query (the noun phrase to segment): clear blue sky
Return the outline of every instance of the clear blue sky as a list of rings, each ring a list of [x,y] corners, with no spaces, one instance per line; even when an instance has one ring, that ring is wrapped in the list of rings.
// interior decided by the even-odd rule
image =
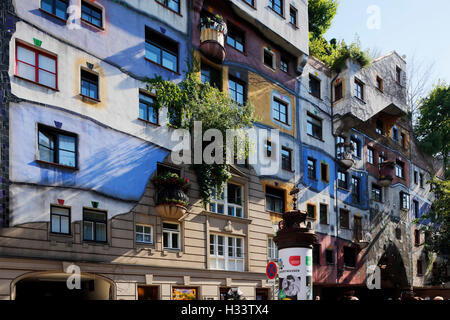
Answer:
[[[414,56],[417,61],[434,61],[434,68],[435,72],[432,80],[434,84],[439,77],[450,84],[450,0],[339,0],[338,12],[333,21],[332,26],[325,36],[328,40],[332,38],[343,39],[348,43],[352,42],[355,38],[355,34],[358,34],[363,48],[377,48],[383,55],[394,50],[410,59]],[[375,15],[367,13],[368,8],[372,6],[379,8],[379,29],[370,29],[366,23],[376,21],[369,18]]]

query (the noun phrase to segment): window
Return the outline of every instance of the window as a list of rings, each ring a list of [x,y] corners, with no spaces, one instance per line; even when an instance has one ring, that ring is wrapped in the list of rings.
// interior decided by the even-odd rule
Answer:
[[[68,1],[66,0],[41,0],[41,9],[60,18],[64,20],[67,20],[67,15]]]
[[[409,194],[402,192],[400,192],[400,209],[409,209]]]
[[[312,204],[307,204],[307,217],[311,219],[316,219],[316,205]]]
[[[416,219],[418,219],[420,217],[419,206],[419,202],[417,200],[413,200],[414,217]]]
[[[277,189],[269,187],[266,186],[266,209],[269,211],[280,213],[284,213],[285,209],[284,207],[285,203],[285,194],[284,190]]]
[[[42,125],[38,125],[38,142],[39,160],[45,162],[52,163],[75,168],[77,165],[77,161],[76,157],[77,151],[76,135],[53,128]]]
[[[162,4],[168,8],[178,13],[180,13],[180,0],[158,0],[156,1]]]
[[[420,235],[420,230],[416,229],[415,231],[414,229],[414,240],[415,246],[420,246],[421,242]]]
[[[290,8],[290,23],[295,26],[297,26],[297,9],[295,8],[291,5]]]
[[[218,70],[209,66],[209,65],[202,63],[201,68],[201,82],[206,84],[207,83],[216,88],[221,89],[221,72]]]
[[[368,148],[367,151],[367,159],[368,163],[372,164],[373,165],[375,164],[374,159],[374,150],[370,148]]]
[[[378,163],[380,164],[386,161],[385,157],[383,156],[385,155],[379,154],[378,159]]]
[[[230,98],[240,105],[244,104],[246,99],[245,98],[246,93],[245,86],[246,88],[245,83],[235,78],[231,77],[229,77],[229,92]]]
[[[430,244],[432,238],[431,236],[431,232],[429,231],[425,231],[424,236],[424,240],[425,244]]]
[[[81,69],[81,95],[95,100],[99,100],[99,79],[98,75],[88,71]]]
[[[355,95],[358,99],[363,100],[364,100],[364,85],[360,80],[356,79],[355,79]]]
[[[29,80],[36,83],[53,89],[57,89],[57,59],[56,57],[27,46],[17,42],[16,49],[16,76]]]
[[[349,219],[350,219],[349,215],[349,211],[344,209],[340,209],[340,216],[339,214],[340,222],[340,228],[345,229],[349,229],[350,223]]]
[[[271,153],[272,149],[271,141],[266,141],[266,151],[267,157],[271,157]]]
[[[401,161],[397,160],[396,163],[396,176],[400,178],[404,178],[405,174],[404,176],[404,163]]]
[[[417,274],[418,276],[422,276],[423,274],[423,261],[421,260],[417,260]]]
[[[351,137],[350,142],[352,143],[353,147],[353,156],[359,158],[361,158],[361,143],[359,139],[355,137]]]
[[[316,77],[310,74],[309,77],[309,93],[315,97],[320,99],[321,97],[321,81]]]
[[[334,86],[335,96],[335,100],[333,101],[337,101],[343,98],[343,85],[341,81]]]
[[[227,27],[228,31],[226,40],[227,44],[231,46],[237,50],[241,52],[245,52],[245,45],[244,47],[245,41],[245,34],[234,26],[228,23]]]
[[[103,23],[102,20],[102,12],[101,8],[99,8],[86,2],[87,1],[82,1],[81,8],[81,18],[82,20],[100,28],[102,28]]]
[[[406,137],[404,133],[401,133],[400,136],[400,145],[403,147],[401,148],[406,148]]]
[[[392,139],[397,142],[399,142],[399,133],[397,127],[394,126],[392,129]]]
[[[244,271],[244,260],[243,239],[235,237],[231,237],[219,235],[210,234],[210,268],[217,270],[240,271]]]
[[[314,180],[318,180],[316,178],[316,160],[312,158],[308,158],[307,161],[307,167],[308,175],[308,179]]]
[[[269,0],[269,7],[277,13],[282,16],[283,16],[283,0]]]
[[[288,61],[287,59],[282,57],[281,59],[280,57],[280,70],[282,70],[282,71],[287,73],[288,71]]]
[[[268,238],[268,259],[271,260],[278,260],[278,249],[276,244],[273,239],[274,238]]]
[[[212,200],[209,206],[211,212],[222,214],[225,214],[230,216],[243,217],[242,191],[242,187],[231,183],[227,183],[222,194],[218,194],[215,188],[212,191]]]
[[[377,89],[381,91],[382,93],[383,91],[383,79],[378,76],[376,78],[376,85]]]
[[[377,119],[376,122],[376,133],[381,134],[379,135],[383,135],[384,131],[384,127],[383,122],[379,119]]]
[[[321,180],[325,182],[328,182],[329,180],[329,167],[327,163],[321,162],[320,166],[321,170]]]
[[[313,264],[318,265],[320,265],[320,259],[321,245],[319,244],[315,244],[314,243],[312,252],[313,258]]]
[[[100,211],[85,209],[83,209],[83,238],[85,241],[106,242],[107,240],[107,213]]]
[[[136,224],[136,243],[140,243],[151,244],[153,243],[153,227],[148,225]]]
[[[158,124],[158,110],[154,107],[155,103],[154,98],[151,96],[147,95],[143,93],[139,93],[139,118],[150,122],[156,124]]]
[[[329,265],[333,265],[334,263],[334,259],[333,250],[331,249],[326,249],[325,252],[326,264]]]
[[[322,120],[308,113],[307,116],[307,134],[321,140],[322,138]]]
[[[159,286],[155,286],[139,285],[137,287],[138,296],[138,300],[158,300],[159,298]]]
[[[338,187],[340,188],[347,189],[348,187],[347,173],[346,172],[342,170],[338,170],[337,176],[338,180]]]
[[[328,224],[328,205],[320,203],[320,224]]]
[[[354,268],[356,265],[356,249],[351,247],[345,247],[344,246],[343,251],[344,266]]]
[[[158,176],[162,176],[166,174],[167,173],[174,173],[178,175],[180,178],[181,174],[181,170],[177,168],[172,167],[161,163],[158,163],[157,166],[157,174]]]
[[[51,215],[50,219],[51,223],[51,233],[60,234],[70,234],[70,229],[71,231],[70,224],[71,224],[70,217],[70,209],[68,208],[61,207],[55,206],[51,206],[50,211],[51,209]]]
[[[275,97],[274,96],[273,105],[273,115],[274,119],[285,124],[288,124],[288,104]]]
[[[379,202],[382,202],[382,187],[378,186],[379,185],[372,184],[372,199]]]
[[[396,70],[396,82],[399,84],[401,84],[401,79],[402,71],[397,65]]]
[[[396,228],[395,230],[396,238],[397,240],[401,240],[402,236],[401,228]]]
[[[244,2],[245,2],[251,6],[254,7],[254,0],[244,0]]]
[[[178,43],[147,27],[146,28],[145,58],[171,71],[178,72]]]
[[[345,152],[345,148],[344,144],[345,142],[345,138],[341,136],[337,136],[336,139],[336,151],[337,157],[343,157],[343,156]]]
[[[164,249],[176,250],[180,250],[181,249],[180,240],[180,226],[179,224],[169,223],[163,222],[163,245]]]
[[[424,175],[425,174],[421,173],[419,175],[419,183],[421,188],[425,187],[424,186]]]
[[[414,171],[414,182],[417,186],[418,182],[418,172],[416,171]]]
[[[275,55],[272,51],[267,48],[264,48],[263,59],[263,61],[264,65],[272,69],[275,69],[275,65],[274,61],[275,59]]]
[[[356,203],[360,203],[361,199],[360,198],[360,179],[356,177],[353,176],[352,179],[352,202]]]
[[[285,170],[291,171],[292,167],[291,165],[292,161],[292,150],[282,147],[281,154],[282,165],[282,169]]]

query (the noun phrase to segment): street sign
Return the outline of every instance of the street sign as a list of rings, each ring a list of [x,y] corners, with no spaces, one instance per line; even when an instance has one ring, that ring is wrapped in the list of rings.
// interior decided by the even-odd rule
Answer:
[[[273,262],[269,262],[266,268],[266,274],[269,280],[273,279],[277,276],[278,270],[276,264]]]

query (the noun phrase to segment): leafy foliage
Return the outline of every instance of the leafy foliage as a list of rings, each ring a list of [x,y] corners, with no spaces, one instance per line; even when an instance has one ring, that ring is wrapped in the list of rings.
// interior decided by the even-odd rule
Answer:
[[[448,159],[450,151],[450,86],[443,83],[438,83],[426,98],[422,99],[419,110],[421,112],[415,128],[415,133],[423,150],[435,156],[440,156],[443,160],[447,178],[450,176]]]
[[[324,62],[332,69],[336,71],[343,69],[346,62],[349,58],[359,63],[363,67],[370,63],[371,59],[367,50],[366,51],[362,50],[359,39],[349,45],[346,44],[344,40],[337,42],[335,38],[328,42],[323,38],[310,38],[310,54]]]
[[[436,198],[431,207],[431,210],[413,222],[422,224],[422,229],[425,231],[430,232],[431,236],[429,242],[425,243],[425,247],[426,251],[437,253],[441,260],[437,270],[439,271],[434,274],[434,283],[450,282],[450,278],[445,271],[448,266],[448,256],[450,252],[450,181],[446,180],[439,180],[435,178],[430,181],[434,191]]]
[[[198,76],[198,62],[194,60],[193,64],[188,65],[189,70],[186,74],[185,79],[177,84],[171,81],[163,80],[160,76],[156,76],[152,79],[147,79],[148,89],[156,91],[157,103],[156,108],[168,107],[168,116],[171,120],[171,125],[176,128],[188,129],[193,137],[194,122],[201,121],[203,134],[209,129],[218,129],[225,140],[227,129],[243,129],[252,127],[255,120],[253,106],[248,103],[241,105],[237,103],[224,93],[207,83],[202,83]],[[223,186],[232,177],[227,163],[215,164],[208,164],[204,163],[192,165],[197,176],[200,189],[200,195],[205,206],[210,201],[212,189],[217,188],[219,192],[223,190]],[[243,133],[239,138],[247,145],[241,157],[247,156],[250,143]],[[227,146],[224,142],[223,155],[224,160],[227,150]]]
[[[308,0],[308,8],[309,30],[315,40],[322,37],[331,26],[331,23],[336,14],[337,10],[338,4],[337,0]]]
[[[165,187],[169,186],[176,187],[183,189],[183,191],[187,191],[190,185],[189,184],[189,179],[185,178],[185,179],[179,177],[176,173],[169,172],[165,174],[160,176],[155,176],[152,180],[152,181],[156,187]]]

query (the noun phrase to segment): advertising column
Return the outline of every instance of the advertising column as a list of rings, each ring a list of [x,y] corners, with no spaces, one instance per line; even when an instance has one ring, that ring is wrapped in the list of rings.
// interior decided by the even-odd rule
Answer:
[[[296,210],[283,213],[283,219],[276,237],[274,238],[279,250],[279,263],[280,267],[279,274],[279,300],[313,300],[313,294],[312,290],[313,286],[312,275],[313,277],[312,248],[313,244],[317,242],[317,235],[312,231],[304,226],[307,214]]]

